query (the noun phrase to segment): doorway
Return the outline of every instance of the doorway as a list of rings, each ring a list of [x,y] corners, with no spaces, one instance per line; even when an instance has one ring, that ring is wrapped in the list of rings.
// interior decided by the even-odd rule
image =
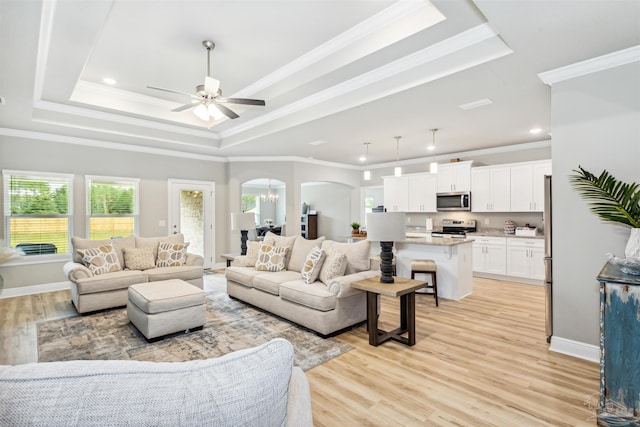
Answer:
[[[185,242],[190,242],[188,252],[204,256],[204,268],[213,268],[215,257],[214,243],[215,239],[214,217],[215,207],[215,182],[169,179],[168,183],[169,195],[169,234],[175,234],[180,233],[184,234]]]

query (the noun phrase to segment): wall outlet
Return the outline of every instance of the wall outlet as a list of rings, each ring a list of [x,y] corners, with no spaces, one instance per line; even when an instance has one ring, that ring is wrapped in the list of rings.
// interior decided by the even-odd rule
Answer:
[[[484,224],[487,225],[491,224],[490,223],[490,219],[489,218],[485,218],[484,220]]]

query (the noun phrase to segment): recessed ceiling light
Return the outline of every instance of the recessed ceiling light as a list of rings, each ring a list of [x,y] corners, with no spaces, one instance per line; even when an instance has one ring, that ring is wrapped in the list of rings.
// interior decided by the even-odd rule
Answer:
[[[493,102],[491,99],[485,98],[483,99],[482,99],[463,104],[459,105],[459,109],[460,108],[464,110],[468,110],[481,107],[492,104]]]
[[[541,128],[532,128],[528,131],[532,134],[537,134],[543,131],[542,130]]]
[[[104,79],[103,77],[103,82],[108,85],[114,86],[117,82],[115,79],[107,77],[105,77]]]
[[[321,140],[316,140],[318,141],[309,142],[310,145],[319,145],[327,143],[327,141]]]

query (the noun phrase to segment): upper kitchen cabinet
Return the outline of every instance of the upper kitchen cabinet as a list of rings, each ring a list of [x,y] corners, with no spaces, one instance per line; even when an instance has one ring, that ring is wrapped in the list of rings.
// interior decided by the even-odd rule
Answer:
[[[409,193],[408,176],[402,176],[400,177],[383,177],[384,183],[384,205],[388,212],[407,212],[409,208],[408,202],[409,200]]]
[[[452,192],[464,192],[471,191],[471,167],[472,161],[465,161],[461,162],[457,162],[441,164],[438,164],[437,183],[437,192],[441,193]]]
[[[489,166],[485,167],[476,167],[472,168],[471,173],[472,211],[477,212],[506,212],[510,210],[510,167],[506,166]]]
[[[429,173],[421,173],[408,175],[408,212],[436,212],[437,175]]]
[[[511,212],[542,212],[544,209],[544,176],[552,173],[551,160],[543,160],[545,161],[528,162],[516,165],[512,165],[510,174],[511,182]]]

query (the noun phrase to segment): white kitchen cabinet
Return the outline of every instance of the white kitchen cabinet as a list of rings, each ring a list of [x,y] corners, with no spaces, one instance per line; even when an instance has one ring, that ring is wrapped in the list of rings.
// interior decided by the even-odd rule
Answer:
[[[510,211],[510,172],[511,168],[507,166],[488,166],[486,167],[476,167],[471,169],[472,212],[506,212]]]
[[[452,192],[460,192],[471,191],[471,167],[472,161],[465,161],[463,162],[459,162],[438,164],[437,183],[437,192],[441,193]]]
[[[429,173],[419,174],[411,174],[407,175],[408,181],[408,212],[436,212],[437,175]]]
[[[505,237],[483,237],[473,237],[474,240],[472,248],[472,268],[474,272],[478,272],[502,275],[507,274],[506,262],[507,240]]]
[[[510,176],[511,182],[511,188],[510,192],[511,198],[510,204],[512,212],[542,212],[544,209],[544,175],[551,175],[551,161],[545,160],[546,161],[528,162],[511,166]]]
[[[511,238],[507,240],[507,275],[512,276],[540,280],[544,280],[545,276],[544,267],[544,239]]]
[[[388,212],[407,212],[408,210],[409,191],[408,184],[408,176],[402,176],[400,177],[384,177],[384,205]]]

